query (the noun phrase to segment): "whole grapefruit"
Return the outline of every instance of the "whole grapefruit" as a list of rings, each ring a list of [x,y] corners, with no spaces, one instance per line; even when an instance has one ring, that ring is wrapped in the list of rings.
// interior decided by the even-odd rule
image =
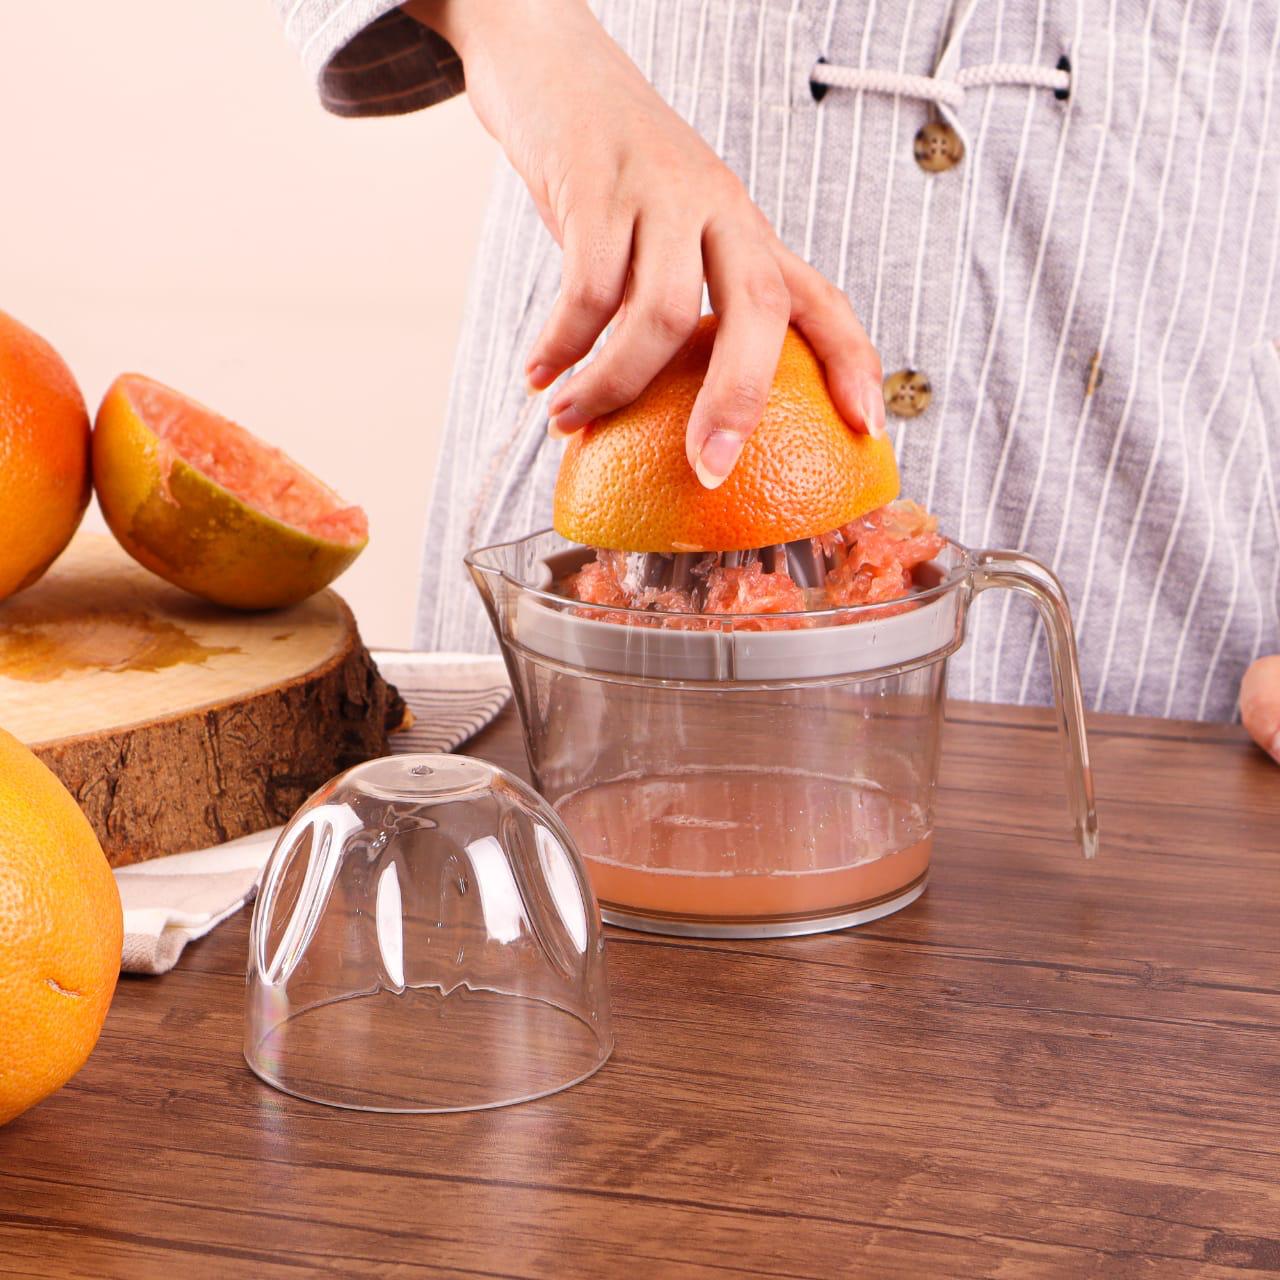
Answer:
[[[76,803],[54,774],[14,737],[0,729],[0,1124],[6,1123],[62,1086],[85,1062],[98,1039],[116,985],[122,949],[122,910],[115,881],[93,830]]]
[[[46,341],[6,313],[0,311],[0,600],[34,583],[65,548],[79,524],[90,497],[89,421],[82,395],[67,365]]]
[[[834,407],[820,364],[805,338],[792,328],[788,331],[761,423],[745,444],[735,470],[718,489],[705,490],[686,461],[685,428],[705,376],[716,331],[714,316],[701,320],[694,335],[635,401],[583,428],[567,443],[554,496],[554,528],[564,537],[586,545],[620,551],[657,552],[747,550],[825,534],[889,502],[898,495],[899,479],[891,441],[853,432]]]

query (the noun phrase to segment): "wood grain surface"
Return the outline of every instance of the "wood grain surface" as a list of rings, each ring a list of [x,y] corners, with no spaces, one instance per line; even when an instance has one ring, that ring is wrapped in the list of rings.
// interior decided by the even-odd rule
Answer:
[[[608,945],[618,1050],[601,1073],[568,1093],[503,1111],[439,1117],[395,1117],[337,1111],[296,1101],[259,1084],[239,1056],[246,928],[243,915],[193,946],[165,978],[124,979],[96,1053],[71,1085],[0,1132],[0,1274],[22,1276],[716,1277],[1239,1277],[1280,1273],[1280,773],[1233,728],[1099,717],[1093,723],[1104,849],[1095,864],[1080,861],[1067,835],[1056,739],[1040,712],[958,705],[950,710],[933,879],[923,899],[900,914],[844,934],[769,942],[676,941],[612,930]],[[518,740],[510,713],[471,750],[520,768]]]
[[[290,609],[253,613],[226,610],[182,591],[139,566],[109,536],[81,534],[39,583],[0,604],[0,725],[32,747],[78,799],[114,865],[202,847],[278,824],[313,790],[344,767],[387,752],[387,723],[398,724],[404,709],[369,660],[348,607],[333,591],[325,591]]]

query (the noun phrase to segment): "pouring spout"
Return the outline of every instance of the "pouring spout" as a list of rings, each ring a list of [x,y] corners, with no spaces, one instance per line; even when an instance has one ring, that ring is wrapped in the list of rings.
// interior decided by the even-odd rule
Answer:
[[[545,563],[546,547],[555,537],[548,533],[473,550],[465,556],[464,562],[499,635],[503,634],[517,596],[525,589],[545,590],[550,584],[550,575]]]

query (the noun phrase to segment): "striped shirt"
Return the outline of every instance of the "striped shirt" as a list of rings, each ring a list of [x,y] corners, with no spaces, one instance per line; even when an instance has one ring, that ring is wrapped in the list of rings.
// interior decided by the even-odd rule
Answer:
[[[1075,613],[1087,699],[1098,709],[1200,718],[1232,718],[1242,672],[1255,655],[1280,651],[1280,289],[1280,14],[1267,0],[820,0],[600,0],[599,17],[663,95],[741,176],[783,240],[848,293],[890,372],[919,371],[933,394],[918,417],[890,420],[906,494],[932,508],[950,535],[970,545],[1023,549],[1049,563],[1065,582]],[[515,173],[503,168],[483,230],[428,521],[418,633],[426,648],[489,648],[488,624],[464,579],[464,551],[546,526],[561,446],[545,438],[547,396],[525,397],[522,364],[556,296],[560,256]],[[440,100],[463,87],[453,50],[383,0],[275,0],[330,110],[351,115],[404,111]],[[1044,702],[1052,696],[1046,658],[1031,609],[995,594],[977,601],[966,646],[952,661],[951,691],[961,697]],[[938,172],[916,162],[915,137],[941,111],[963,141],[963,158]]]

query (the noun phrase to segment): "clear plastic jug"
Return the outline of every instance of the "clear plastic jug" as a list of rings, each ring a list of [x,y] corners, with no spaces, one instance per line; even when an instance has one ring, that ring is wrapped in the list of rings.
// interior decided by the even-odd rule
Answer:
[[[671,615],[583,605],[552,589],[593,553],[549,531],[472,552],[466,561],[487,606],[509,669],[535,784],[571,831],[582,853],[606,921],[651,932],[714,937],[783,936],[844,928],[884,916],[913,902],[926,887],[931,853],[947,658],[963,641],[967,608],[976,594],[996,586],[1018,591],[1035,601],[1048,636],[1072,821],[1085,857],[1097,851],[1097,828],[1074,635],[1064,591],[1052,573],[1033,559],[1006,551],[971,551],[953,542],[916,576],[917,590],[905,600],[789,615]]]

